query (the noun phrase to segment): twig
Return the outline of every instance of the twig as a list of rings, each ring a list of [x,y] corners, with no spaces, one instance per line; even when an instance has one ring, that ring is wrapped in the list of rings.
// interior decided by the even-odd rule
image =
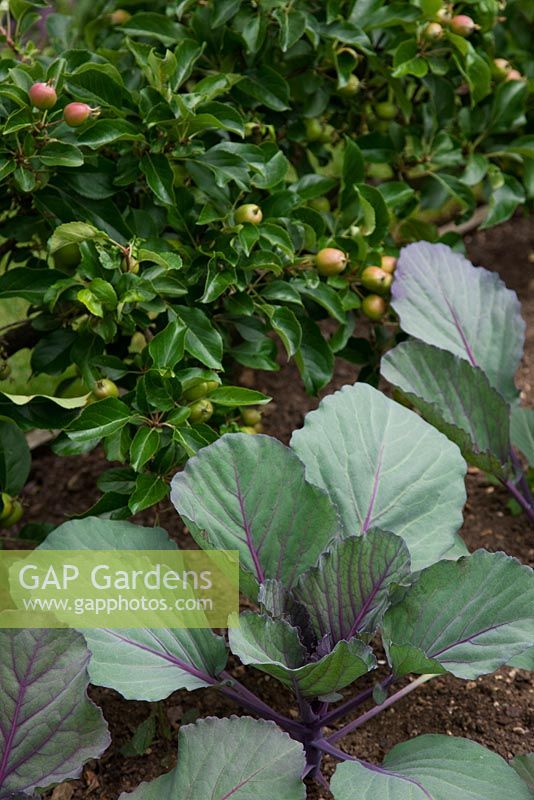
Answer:
[[[395,693],[388,698],[382,703],[374,707],[326,738],[328,742],[332,743],[338,740],[364,724],[401,699],[435,676],[434,674],[424,674]]]
[[[457,224],[454,222],[448,222],[438,228],[438,232],[440,236],[444,235],[446,233],[451,232],[463,235],[479,227],[485,220],[489,211],[489,205],[482,205],[477,208],[470,219],[463,223]]]

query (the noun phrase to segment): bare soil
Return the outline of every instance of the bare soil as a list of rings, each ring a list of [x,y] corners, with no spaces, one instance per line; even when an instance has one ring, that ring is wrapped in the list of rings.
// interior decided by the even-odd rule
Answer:
[[[508,758],[534,750],[534,681],[530,673],[505,668],[494,675],[465,683],[450,676],[437,678],[342,741],[346,751],[377,763],[394,744],[423,733],[444,733],[471,738]],[[113,691],[92,687],[91,696],[102,707],[111,729],[113,744],[101,759],[86,766],[81,779],[55,789],[52,800],[115,800],[124,792],[172,768],[176,760],[176,741],[179,725],[207,715],[221,716],[240,712],[214,690],[175,693],[162,704],[172,732],[169,739],[160,731],[156,739],[141,757],[124,757],[119,751],[151,709],[151,703],[127,702]],[[467,237],[468,252],[473,262],[499,272],[509,287],[518,291],[528,328],[526,354],[518,375],[524,403],[534,406],[534,297],[530,291],[534,276],[534,229],[529,218],[517,218],[502,227]],[[98,475],[108,464],[99,452],[80,458],[57,458],[44,448],[35,457],[30,481],[25,491],[26,521],[47,521],[58,523],[88,507],[97,497],[95,482]],[[513,517],[506,506],[508,496],[476,470],[470,470],[462,536],[471,550],[482,547],[492,551],[503,550],[525,563],[534,564],[534,533],[524,516]],[[317,406],[318,399],[306,396],[294,366],[285,366],[277,373],[243,371],[239,377],[243,385],[251,384],[275,398],[264,414],[266,432],[287,442],[292,431],[301,426],[304,414]],[[255,674],[252,681],[242,667],[234,666],[234,673],[269,702],[286,712],[292,708],[290,696],[273,679]],[[170,508],[160,508],[158,522],[184,544],[187,540],[176,514]],[[340,361],[332,383],[324,390],[323,395],[357,379],[357,368]],[[308,800],[326,800],[330,795],[315,785],[308,786]],[[139,517],[146,525],[156,522],[153,510]],[[327,774],[334,765],[327,762]]]

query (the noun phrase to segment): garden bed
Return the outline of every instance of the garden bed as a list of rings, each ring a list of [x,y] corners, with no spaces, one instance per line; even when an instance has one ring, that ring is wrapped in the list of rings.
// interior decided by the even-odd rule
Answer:
[[[529,673],[509,669],[465,683],[450,676],[439,678],[343,741],[346,750],[377,763],[394,744],[419,734],[437,732],[471,738],[508,757],[534,750],[534,681]],[[163,703],[172,733],[170,739],[159,736],[141,757],[124,757],[119,751],[142,720],[150,713],[150,703],[126,702],[117,693],[102,688],[91,690],[91,696],[101,705],[112,732],[113,745],[100,761],[86,765],[82,779],[52,793],[54,800],[90,798],[110,800],[173,767],[176,756],[176,734],[181,720],[191,722],[198,716],[230,714],[238,710],[213,690],[194,693],[176,692]],[[528,293],[533,268],[534,236],[530,219],[517,218],[506,225],[467,237],[468,253],[473,262],[498,271],[509,287],[518,291],[527,325],[526,355],[518,376],[525,404],[534,405],[531,390],[534,380],[534,297]],[[80,513],[96,499],[95,479],[108,463],[98,452],[79,458],[56,458],[45,447],[35,453],[32,473],[25,490],[26,522],[39,521],[62,522],[65,514]],[[475,470],[470,470],[462,536],[470,549],[502,550],[528,564],[534,564],[534,539],[525,516],[513,517],[506,508],[507,495]],[[265,412],[265,432],[287,442],[292,430],[301,426],[304,414],[319,402],[306,395],[294,365],[273,373],[244,371],[238,376],[242,385],[251,385],[275,398]],[[273,704],[287,707],[290,701],[281,685],[264,675],[253,688]],[[183,544],[190,544],[173,509],[160,508],[159,522]],[[356,378],[357,368],[341,361],[337,366],[333,382],[321,394],[327,394]],[[313,800],[328,797],[323,790],[310,786],[308,796]],[[149,525],[154,523],[153,509],[135,519]],[[240,679],[247,681],[236,667]]]

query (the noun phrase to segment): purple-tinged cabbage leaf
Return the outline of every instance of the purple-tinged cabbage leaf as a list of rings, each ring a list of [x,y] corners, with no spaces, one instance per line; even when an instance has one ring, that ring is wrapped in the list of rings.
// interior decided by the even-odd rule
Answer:
[[[410,577],[410,559],[408,550],[403,540],[396,535],[373,528],[365,536],[351,537],[334,543],[321,557],[318,563],[300,577],[292,593],[296,601],[304,606],[317,639],[321,641],[327,639],[333,644],[343,639],[348,640],[358,634],[365,633],[374,634],[389,603],[389,594],[393,586],[404,582]]]
[[[315,698],[333,693],[347,686],[376,666],[376,661],[371,648],[358,639],[353,638],[349,641],[339,641],[332,649],[328,647],[325,653],[310,656],[300,638],[298,630],[283,619],[272,619],[267,616],[245,611],[240,617],[240,626],[229,629],[229,639],[232,652],[239,657],[243,664],[252,665],[276,678],[290,688],[297,686],[303,696]]]
[[[376,800],[381,797],[390,800],[457,800],[464,798],[471,800],[501,800],[504,796],[517,800],[531,800],[532,796],[527,786],[501,756],[470,740],[442,735],[423,735],[397,745],[387,754],[382,765],[377,766],[360,761],[348,761],[338,766],[331,783],[334,800]]]
[[[305,786],[301,779],[306,764],[302,745],[278,729],[273,723],[245,717],[231,717],[226,719],[207,718],[180,728],[178,744],[178,763],[174,770],[149,783],[142,783],[133,793],[123,793],[119,800],[230,800],[272,800],[278,798],[285,800],[305,800]]]
[[[173,692],[180,689],[192,690],[208,687],[216,682],[215,678],[224,670],[227,660],[227,651],[224,639],[208,629],[182,629],[88,629],[83,632],[92,656],[89,666],[89,675],[93,683],[115,689],[127,699],[154,701],[166,698]]]
[[[99,756],[109,745],[110,739],[102,713],[87,696],[89,653],[81,635],[74,631],[65,629],[6,630],[0,630],[0,799],[4,800],[15,794],[30,794],[36,789],[79,776],[84,763]]]
[[[279,579],[288,589],[301,573],[313,564],[340,530],[334,507],[325,492],[305,481],[304,468],[294,453],[276,439],[261,435],[229,434],[202,450],[173,478],[171,498],[176,508],[200,546],[206,548],[239,550],[244,590],[256,601],[259,586],[267,579]]]
[[[38,550],[110,550],[119,549],[177,550],[177,545],[169,537],[168,533],[164,529],[157,527],[144,527],[124,521],[109,520],[98,517],[85,517],[87,518],[70,520],[59,526],[49,534],[44,542],[39,545]]]
[[[511,761],[511,765],[514,769],[527,785],[534,797],[534,753],[529,753],[524,755],[518,756]]]
[[[401,251],[392,288],[392,306],[399,316],[402,329],[407,333],[427,343],[448,351],[481,368],[488,378],[491,385],[510,402],[518,397],[514,377],[523,353],[525,324],[521,316],[517,295],[506,287],[497,274],[471,264],[463,255],[456,253],[446,245],[418,242],[407,246]]]
[[[534,409],[516,406],[512,409],[511,424],[511,430],[512,444],[524,455],[528,462],[529,466],[534,466]]]
[[[473,679],[494,671],[534,645],[534,574],[532,569],[503,554],[480,550],[457,561],[442,561],[424,569],[400,602],[389,609],[384,616],[383,636],[390,661],[397,675],[449,672],[460,678]]]
[[[483,371],[457,355],[417,340],[410,340],[400,344],[383,357],[381,365],[382,375],[401,391],[426,420],[459,446],[462,453],[468,462],[503,479],[508,479],[511,470],[510,455],[510,408],[500,393],[492,387]]]
[[[102,629],[86,629],[82,631],[92,655],[88,668],[90,677],[95,684],[113,688],[128,699],[155,701],[165,698],[178,689],[192,690],[211,685],[216,677],[226,666],[227,650],[223,639],[208,629],[139,629],[114,630]],[[163,529],[136,526],[128,522],[93,518],[67,521],[51,533],[39,549],[76,550],[82,549],[119,550],[123,549],[176,550],[177,546]]]
[[[344,536],[364,534],[374,527],[389,531],[403,538],[409,550],[414,570],[418,570],[444,557],[463,555],[467,551],[456,535],[462,523],[462,510],[465,500],[465,484],[466,464],[457,446],[411,411],[399,405],[371,387],[363,384],[345,387],[324,399],[317,410],[306,415],[304,427],[292,434],[291,447],[305,465],[307,480],[320,487],[330,495],[342,520]]]

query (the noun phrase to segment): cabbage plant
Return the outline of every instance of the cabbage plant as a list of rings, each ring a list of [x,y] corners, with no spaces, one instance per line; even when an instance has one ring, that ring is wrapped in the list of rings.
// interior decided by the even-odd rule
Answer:
[[[467,681],[489,673],[523,655],[534,643],[534,584],[532,570],[502,553],[468,552],[457,534],[462,521],[466,464],[457,446],[411,411],[368,386],[357,383],[327,397],[294,434],[289,447],[268,436],[233,433],[202,449],[172,481],[172,501],[200,548],[238,550],[242,590],[248,607],[224,634],[207,629],[83,630],[91,658],[88,669],[91,682],[115,689],[128,699],[159,701],[177,690],[217,689],[248,716],[210,717],[180,728],[177,766],[173,770],[121,797],[136,800],[229,800],[304,799],[306,777],[329,785],[322,769],[325,754],[338,762],[329,786],[335,800],[390,798],[394,800],[446,800],[467,796],[473,800],[529,800],[528,759],[519,760],[516,770],[501,757],[473,741],[439,734],[420,736],[394,747],[381,765],[371,764],[343,750],[343,738],[436,676],[448,673]],[[41,547],[49,549],[172,549],[177,547],[162,529],[138,527],[123,521],[89,518],[69,521],[51,533]],[[10,741],[22,738],[14,703],[7,704],[0,731],[15,730],[5,746],[8,782],[0,785],[0,798],[49,782],[39,750],[27,756],[33,777],[19,776]],[[233,674],[227,663],[230,653],[252,672],[267,674],[292,693],[288,708],[273,708]],[[39,712],[48,723],[47,735],[60,749],[66,730],[85,729],[80,721],[47,713],[53,700]],[[373,680],[380,643],[386,652],[387,668]],[[50,686],[49,691],[61,697],[65,686]],[[15,681],[6,691],[16,697]],[[78,750],[80,764],[87,752]]]

